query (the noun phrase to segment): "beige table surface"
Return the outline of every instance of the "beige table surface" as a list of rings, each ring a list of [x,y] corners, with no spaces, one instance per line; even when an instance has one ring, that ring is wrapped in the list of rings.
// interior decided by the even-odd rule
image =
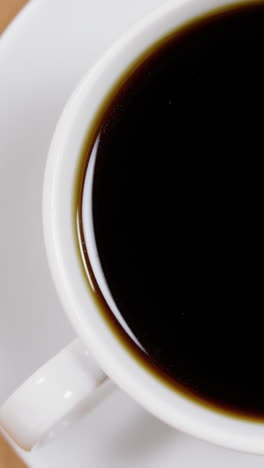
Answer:
[[[0,34],[8,24],[17,13],[27,2],[27,0],[0,0]],[[0,436],[0,468],[25,468],[25,465],[21,462],[10,448],[6,441]]]

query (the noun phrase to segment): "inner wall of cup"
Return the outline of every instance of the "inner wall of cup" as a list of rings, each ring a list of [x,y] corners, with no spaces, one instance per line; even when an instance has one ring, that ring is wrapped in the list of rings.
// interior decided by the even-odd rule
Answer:
[[[101,292],[108,306],[113,314],[129,337],[133,340],[140,349],[145,351],[123,318],[113,298],[109,288],[101,265],[96,243],[94,228],[92,203],[93,181],[97,150],[99,142],[99,136],[95,142],[89,160],[85,176],[82,198],[82,208],[81,212],[83,233],[87,252],[92,269]]]

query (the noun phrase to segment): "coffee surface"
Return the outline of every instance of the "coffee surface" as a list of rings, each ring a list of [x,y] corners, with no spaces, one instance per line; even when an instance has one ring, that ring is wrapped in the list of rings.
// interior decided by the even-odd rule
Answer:
[[[107,283],[116,304],[127,324],[146,353],[146,361],[182,390],[220,408],[247,417],[264,418],[263,329],[263,220],[264,92],[264,2],[242,5],[195,20],[159,43],[113,95],[111,102],[98,123],[96,159],[93,187],[93,212],[95,237],[100,260]]]

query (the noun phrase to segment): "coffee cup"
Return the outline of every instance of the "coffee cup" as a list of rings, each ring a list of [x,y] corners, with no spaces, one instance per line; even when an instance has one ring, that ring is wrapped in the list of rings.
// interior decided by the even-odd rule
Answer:
[[[17,390],[0,409],[0,425],[22,447],[27,450],[53,436],[56,431],[69,424],[78,416],[91,408],[113,388],[112,381],[145,408],[166,423],[180,430],[211,442],[242,451],[263,454],[263,424],[257,421],[241,419],[205,406],[167,385],[130,353],[105,319],[94,293],[88,283],[78,245],[74,206],[82,149],[87,136],[93,131],[94,120],[104,100],[130,65],[149,48],[164,37],[181,26],[216,9],[225,8],[235,3],[231,0],[175,0],[169,2],[141,21],[116,42],[94,67],[84,77],[68,101],[56,128],[49,152],[45,176],[43,199],[43,219],[46,248],[52,277],[66,314],[79,338],[42,367]],[[106,296],[108,292],[97,257],[96,246],[92,242],[89,255],[98,279]],[[91,212],[87,223],[93,224]],[[251,3],[245,0],[238,3]]]

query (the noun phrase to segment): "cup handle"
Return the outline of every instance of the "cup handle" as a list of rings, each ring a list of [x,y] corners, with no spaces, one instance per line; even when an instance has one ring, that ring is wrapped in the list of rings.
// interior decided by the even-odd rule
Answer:
[[[48,440],[53,439],[56,434],[64,428],[69,426],[74,420],[97,405],[114,387],[112,383],[100,368],[90,353],[80,340],[76,339],[38,370],[10,396],[0,409],[0,425],[9,436],[23,449],[30,450],[37,445],[41,445]]]

